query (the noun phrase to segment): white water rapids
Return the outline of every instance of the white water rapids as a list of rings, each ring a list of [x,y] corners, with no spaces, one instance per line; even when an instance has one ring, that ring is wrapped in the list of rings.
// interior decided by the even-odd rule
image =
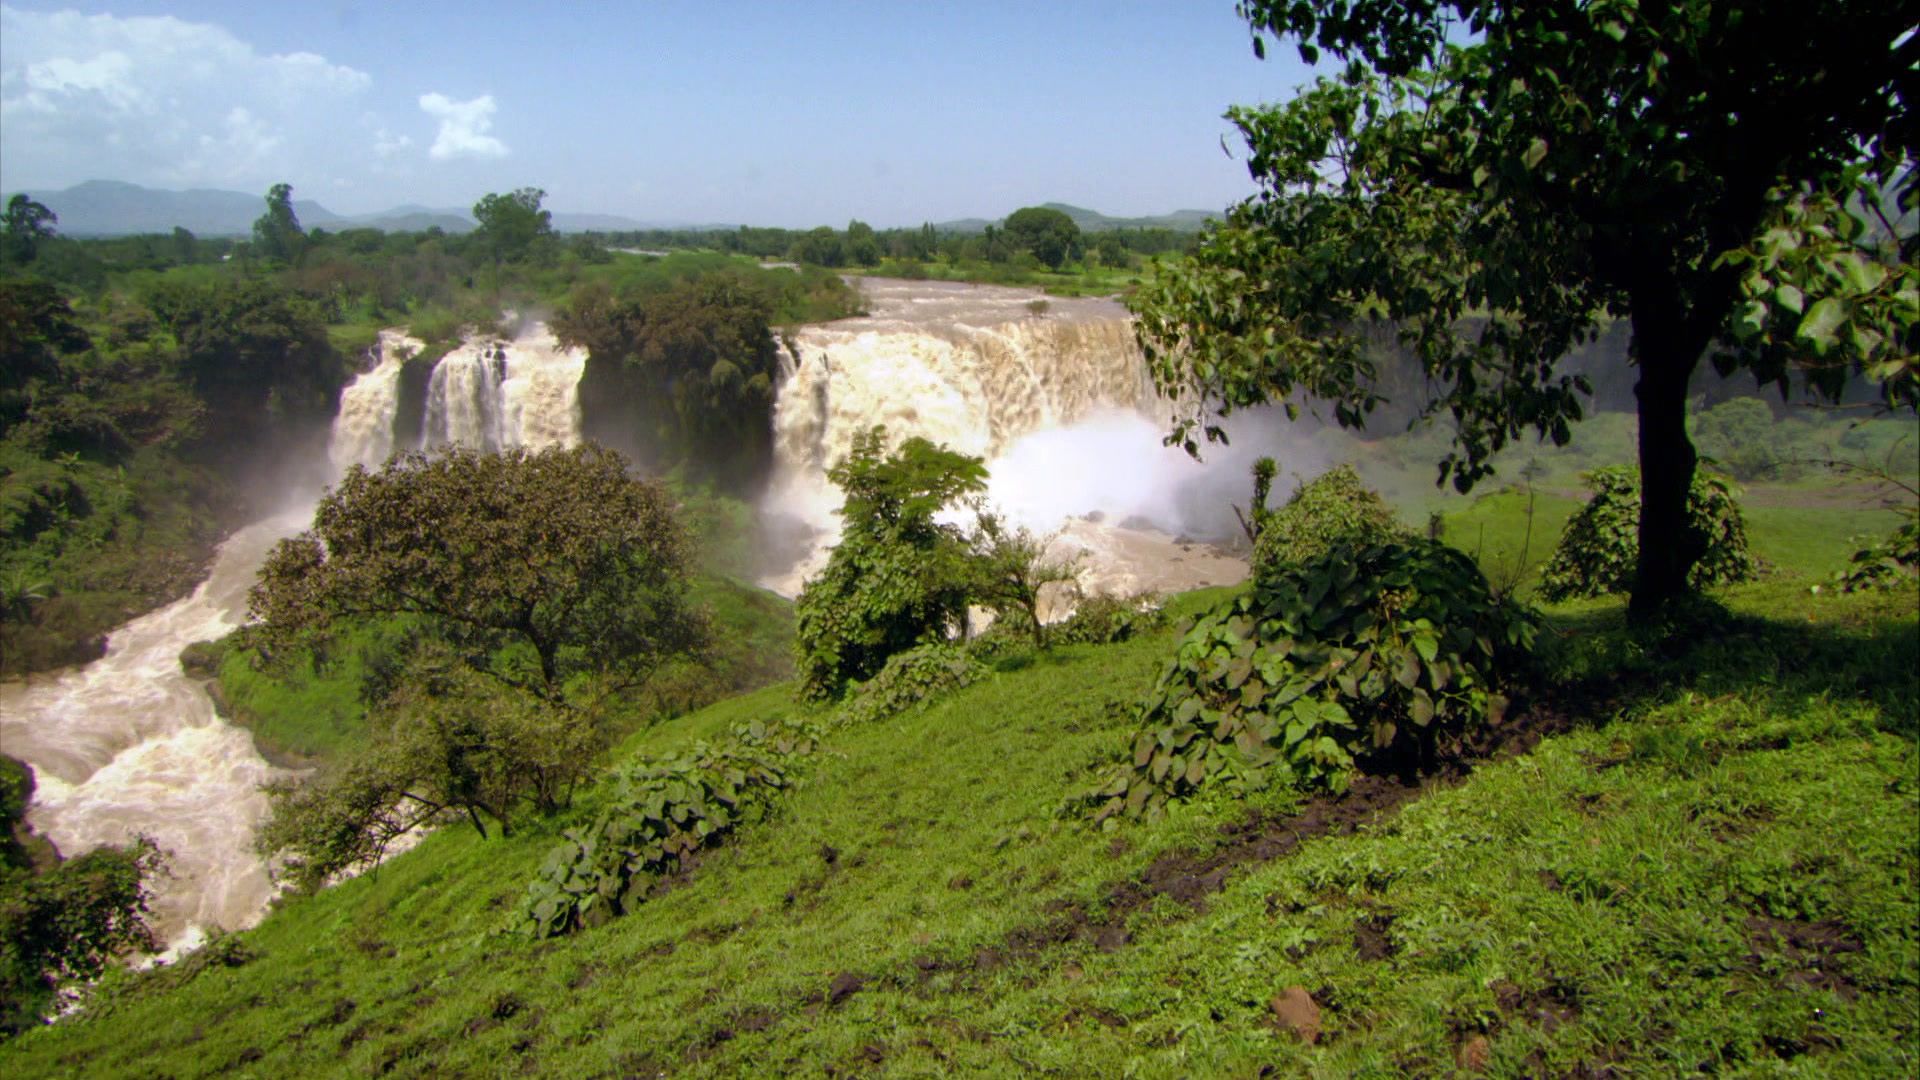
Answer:
[[[241,929],[259,920],[274,890],[266,867],[251,845],[268,806],[260,786],[281,773],[259,756],[248,733],[219,719],[203,686],[183,673],[179,656],[188,645],[226,635],[244,622],[247,592],[273,543],[310,525],[313,506],[310,496],[292,509],[239,530],[220,546],[208,577],[191,595],[113,630],[105,656],[81,667],[0,684],[0,750],[33,766],[38,784],[28,821],[66,856],[148,835],[168,854],[168,874],[153,882],[151,922],[158,937],[172,946],[192,942],[211,929]],[[436,388],[428,393],[449,421],[425,441],[497,449],[506,445],[539,446],[577,442],[580,422],[576,390],[585,353],[562,350],[541,324],[514,341],[472,340],[440,361],[460,372],[484,365],[497,373],[491,402],[481,403],[473,390],[454,402]],[[355,464],[376,466],[391,453],[402,364],[423,346],[397,330],[381,333],[375,365],[343,390],[328,452],[337,472]],[[491,427],[462,419],[461,404],[497,419]],[[436,372],[434,386],[459,386]]]

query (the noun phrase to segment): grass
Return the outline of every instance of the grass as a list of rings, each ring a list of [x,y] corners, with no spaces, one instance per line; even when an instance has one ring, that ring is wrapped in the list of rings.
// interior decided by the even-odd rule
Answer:
[[[1913,915],[1920,865],[1910,828],[1920,814],[1916,594],[1834,598],[1776,581],[1732,590],[1678,657],[1622,629],[1617,600],[1558,610],[1547,660],[1582,712],[1572,730],[1436,787],[1352,834],[1313,837],[1286,858],[1241,863],[1214,894],[1123,905],[1116,890],[1170,851],[1214,849],[1249,807],[1207,798],[1162,821],[1103,835],[1056,813],[1129,734],[1125,708],[1151,681],[1171,642],[1166,633],[1119,645],[1065,647],[891,721],[836,731],[773,819],[706,855],[692,875],[633,917],[539,946],[500,931],[557,830],[585,819],[596,801],[502,841],[448,828],[376,873],[283,905],[233,953],[174,989],[120,976],[88,1013],[0,1047],[0,1068],[16,1075],[754,1075],[859,1070],[878,1074],[1101,1075],[1400,1075],[1445,1072],[1473,1043],[1496,1074],[1736,1072],[1771,1075],[1911,1075],[1920,1064],[1920,930]],[[657,755],[743,719],[795,710],[777,686],[636,733],[621,752]],[[1289,986],[1306,988],[1322,1010],[1323,1038],[1309,1047],[1275,1026],[1269,1004]],[[1118,928],[1096,940],[1037,931],[1073,914]]]

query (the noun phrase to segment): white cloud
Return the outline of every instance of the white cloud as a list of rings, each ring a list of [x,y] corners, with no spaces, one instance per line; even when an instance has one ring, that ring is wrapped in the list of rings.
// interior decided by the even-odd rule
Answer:
[[[373,83],[369,74],[310,53],[263,54],[218,25],[167,18],[22,11],[0,4],[0,157],[9,187],[62,186],[94,177],[164,185],[199,184],[246,188],[323,171],[342,145],[366,138],[352,105]]]
[[[496,105],[491,95],[484,95],[465,102],[456,101],[440,93],[428,93],[420,97],[419,104],[422,110],[439,120],[439,128],[428,155],[436,160],[446,160],[459,157],[494,158],[506,156],[509,148],[499,139],[489,134]]]
[[[376,129],[374,137],[374,151],[380,158],[387,159],[403,153],[414,145],[411,137],[404,135],[395,135],[383,127]]]

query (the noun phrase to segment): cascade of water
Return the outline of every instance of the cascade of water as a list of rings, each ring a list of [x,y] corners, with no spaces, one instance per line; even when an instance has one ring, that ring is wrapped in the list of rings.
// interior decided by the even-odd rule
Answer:
[[[544,324],[535,323],[512,342],[477,336],[449,353],[435,367],[429,381],[423,439],[426,449],[454,444],[488,452],[521,445],[533,449],[554,445],[571,445],[579,440],[581,422],[577,388],[585,365],[585,350],[563,348]]]
[[[765,506],[811,527],[814,549],[795,566],[763,583],[790,596],[819,568],[838,533],[839,492],[825,478],[861,431],[883,424],[893,445],[916,435],[986,459],[991,477],[988,499],[1019,523],[1043,532],[1066,527],[1063,543],[1088,554],[1080,576],[1088,588],[1170,588],[1235,578],[1232,560],[1209,563],[1174,539],[1194,518],[1182,504],[1204,468],[1159,442],[1159,425],[1171,405],[1156,392],[1125,308],[1111,301],[1051,299],[1040,305],[1031,290],[863,279],[869,316],[801,329],[793,340],[795,355],[774,410],[776,475]],[[1071,520],[1088,514],[1112,520],[1109,524]],[[1183,571],[1143,566],[1156,558]]]
[[[403,331],[388,329],[380,333],[376,349],[379,359],[373,368],[361,374],[342,391],[339,412],[334,421],[329,446],[329,455],[337,473],[355,464],[372,467],[384,462],[393,450],[393,431],[398,402],[399,379],[404,361],[424,348],[424,343],[405,335]]]
[[[272,881],[251,843],[268,807],[260,785],[281,774],[260,757],[249,734],[220,720],[202,686],[182,672],[179,655],[190,643],[223,637],[244,621],[247,592],[272,545],[311,522],[311,504],[239,530],[221,546],[208,577],[189,597],[116,628],[104,657],[86,666],[0,685],[0,745],[35,769],[37,786],[28,821],[67,855],[150,835],[169,856],[169,874],[153,882],[152,924],[162,941],[189,944],[210,928],[239,929],[259,920],[272,893]],[[577,387],[586,360],[583,350],[565,350],[537,323],[515,342],[474,341],[444,357],[431,376],[423,441],[428,447],[456,443],[481,449],[572,444],[580,435]],[[335,466],[378,465],[391,453],[401,367],[423,344],[392,329],[380,335],[378,362],[345,389],[328,451]]]
[[[502,445],[502,406],[500,388],[505,372],[505,357],[498,344],[471,340],[441,358],[430,376],[422,445],[431,448],[455,444],[485,451],[499,450]]]

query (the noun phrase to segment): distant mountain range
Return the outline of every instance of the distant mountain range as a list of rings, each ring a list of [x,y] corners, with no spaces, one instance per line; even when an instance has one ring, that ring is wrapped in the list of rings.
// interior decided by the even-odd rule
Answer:
[[[146,233],[167,233],[178,226],[204,237],[249,235],[253,223],[265,210],[264,195],[214,189],[162,190],[117,181],[93,180],[60,191],[30,190],[24,193],[57,214],[59,232],[73,236],[113,236]],[[435,226],[449,233],[464,233],[476,225],[464,209],[403,205],[376,213],[351,216],[336,214],[315,201],[295,199],[293,207],[303,227],[333,230],[368,227],[389,231],[422,231]],[[1125,228],[1165,228],[1193,232],[1217,212],[1184,210],[1154,217],[1118,218],[1067,204],[1047,203],[1072,217],[1085,232]],[[553,212],[553,228],[565,232],[671,229],[713,230],[733,228],[728,225],[691,226],[644,222],[616,214]],[[941,232],[980,232],[995,220],[967,218],[934,225]]]

